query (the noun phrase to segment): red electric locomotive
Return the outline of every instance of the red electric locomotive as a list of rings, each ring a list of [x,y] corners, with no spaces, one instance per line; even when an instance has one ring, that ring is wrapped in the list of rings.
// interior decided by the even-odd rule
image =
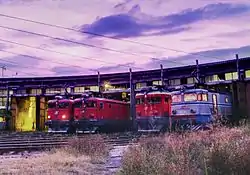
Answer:
[[[129,103],[124,102],[116,100],[107,99],[105,98],[89,97],[87,98],[83,98],[75,99],[74,102],[74,112],[76,127],[77,132],[107,132],[124,131],[130,127],[131,125],[130,115],[129,110],[130,108]]]
[[[57,97],[53,100],[49,100],[48,103],[48,112],[47,110],[48,115],[46,124],[49,128],[48,132],[72,132],[73,126],[72,124],[74,119],[73,104],[74,101],[69,99],[64,99],[64,98],[60,96],[55,96]]]
[[[170,93],[162,91],[150,91],[152,92],[138,93],[136,96],[136,121],[138,129],[138,131],[144,131],[151,132],[149,131],[159,132],[163,132],[168,130],[171,122],[170,123],[171,109],[171,101],[172,101]]]

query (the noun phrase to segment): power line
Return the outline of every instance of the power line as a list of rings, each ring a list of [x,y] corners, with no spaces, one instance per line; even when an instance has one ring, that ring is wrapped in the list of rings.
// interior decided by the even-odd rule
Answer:
[[[10,71],[12,70],[9,70],[13,68],[8,68],[5,66],[1,66],[2,69],[3,67],[5,71],[15,72],[16,75],[17,75],[18,72],[29,75],[33,75],[36,76],[36,74],[30,73],[25,72],[21,71],[16,72],[17,71]],[[3,73],[1,74],[3,75]],[[3,77],[4,76],[2,76],[2,77]]]
[[[29,58],[37,60],[42,60],[48,62],[60,63],[60,62],[56,62],[48,60],[45,59],[40,57],[28,55],[18,53],[10,51],[2,50],[0,50],[0,52],[10,53],[11,54],[20,56]],[[16,62],[7,60],[1,59],[0,60],[16,65],[20,66],[19,67],[29,68],[33,68],[35,67],[29,66],[20,65]],[[45,68],[38,68],[36,69],[41,69],[45,70],[52,71],[51,69]],[[83,68],[83,67],[75,65],[71,65],[70,66],[74,67],[81,68]],[[58,71],[60,72],[56,72],[59,73],[64,73],[68,71]],[[93,70],[92,69],[88,69],[88,71],[92,71],[93,73]],[[69,65],[69,64],[67,64],[61,63],[61,64],[65,65]],[[45,75],[53,75],[51,74],[42,74]],[[35,75],[34,73],[33,75]]]
[[[28,57],[32,59],[40,60],[49,61],[47,62],[51,62],[53,61],[46,60],[42,58],[33,56],[26,55],[13,52],[2,50],[0,50],[0,52],[10,53],[11,54],[20,56],[24,57]],[[5,61],[3,62],[11,63],[13,65],[18,65],[18,67],[29,68],[34,68],[34,66],[28,66],[20,65],[20,64],[16,62],[3,59],[0,58],[0,60]],[[50,69],[46,68],[37,68],[36,66],[36,69],[48,70],[51,71]]]
[[[0,38],[0,41],[9,43],[18,45],[29,48],[45,51],[59,54],[64,55],[70,56],[83,59],[87,60],[91,60],[104,63],[109,64],[115,64],[115,65],[118,63],[104,61],[102,60],[88,57],[80,56],[76,55],[63,52],[56,51],[33,46],[21,43],[16,42],[3,39]],[[82,68],[81,66],[68,64],[60,62],[50,61],[48,62],[54,62],[60,64],[66,65],[69,66],[78,67]],[[121,65],[122,67],[131,68],[139,69],[143,69],[144,68],[135,67],[131,66]],[[40,58],[39,59],[41,60],[48,61],[48,60]],[[7,52],[6,50],[5,52]]]
[[[80,66],[68,64],[60,62],[58,62],[47,60],[41,57],[34,56],[23,54],[18,53],[10,51],[2,50],[0,50],[0,52],[3,52],[19,56],[26,57],[31,59],[40,60],[48,62],[51,62],[64,65],[70,66],[78,68],[85,68]],[[26,66],[20,65],[16,62],[3,59],[0,58],[0,60],[13,64],[20,66],[18,67],[31,68],[35,68],[32,66]],[[45,68],[39,68],[37,69],[49,70],[47,71],[52,71],[51,69]],[[60,72],[56,72],[59,73],[64,73],[68,71],[58,71]],[[92,70],[94,69],[88,69],[88,71],[97,72]],[[124,65],[120,65],[120,66],[129,67],[129,66]],[[42,74],[45,75],[52,75],[50,74]],[[33,75],[35,75],[34,73]]]
[[[83,67],[76,65],[67,64],[62,62],[53,61],[45,59],[40,57],[27,55],[25,54],[16,53],[11,51],[1,50],[0,51],[3,52],[8,53],[20,56],[27,57],[31,58],[32,59],[40,60],[48,62],[53,63],[64,65],[78,68],[83,68]],[[0,59],[1,60],[8,62],[9,62],[11,61],[3,60],[5,59]],[[45,68],[38,68],[41,69],[47,69]],[[15,63],[13,62],[12,62],[10,63]],[[49,70],[48,68],[47,70]]]
[[[216,59],[221,60],[220,58],[207,56],[202,54],[196,53],[190,53],[182,50],[165,47],[156,45],[154,45],[146,43],[139,42],[131,40],[118,38],[110,36],[107,36],[105,35],[92,32],[85,31],[81,31],[74,29],[62,26],[51,24],[43,22],[27,19],[14,16],[12,16],[0,13],[0,16],[13,19],[20,20],[33,23],[39,24],[56,28],[68,30],[76,32],[83,33],[87,34],[101,37],[115,40],[122,41],[135,44],[142,45],[150,47],[164,49],[164,50],[173,51],[177,52],[184,53],[191,55],[199,56],[208,58],[212,58]]]
[[[9,30],[13,30],[19,32],[21,32],[34,35],[43,37],[50,38],[56,40],[64,41],[67,42],[77,44],[84,46],[92,47],[93,48],[97,48],[109,51],[111,51],[115,52],[129,55],[142,57],[142,55],[137,54],[128,52],[121,51],[117,50],[104,47],[101,47],[93,45],[80,42],[76,41],[74,41],[67,39],[56,37],[51,36],[39,33],[33,32],[28,31],[14,28],[0,25],[0,28],[8,29]],[[165,60],[165,61],[174,63],[174,64],[178,63],[179,64],[185,65],[187,64],[180,63],[176,61],[169,60]],[[152,60],[152,57],[147,56],[143,56],[145,57],[151,58]],[[153,58],[159,60],[161,59]]]
[[[43,58],[35,56],[34,56],[23,54],[18,53],[10,51],[2,50],[0,50],[2,52],[8,53],[11,54],[20,56],[29,58],[37,60],[41,60],[43,61],[56,63],[65,65],[79,68],[83,68],[83,67],[75,65],[72,65],[64,63],[58,62],[47,60]],[[16,62],[3,59],[0,58],[1,61],[2,59],[2,61],[16,65],[20,66],[18,67],[31,68],[35,68],[32,66],[27,66],[21,65]],[[46,68],[37,68],[40,69],[51,71],[50,69]],[[37,74],[22,72],[26,74],[34,75],[36,76]],[[59,71],[61,72],[57,72],[60,73],[64,73],[68,71]],[[43,76],[49,75],[53,75],[51,74],[43,74]],[[92,69],[88,69],[89,71],[93,71]],[[124,64],[124,67],[128,67],[130,66],[125,66]]]

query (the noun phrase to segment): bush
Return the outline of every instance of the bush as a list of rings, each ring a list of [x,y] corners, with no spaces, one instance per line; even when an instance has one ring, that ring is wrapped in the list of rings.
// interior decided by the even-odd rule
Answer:
[[[103,158],[108,155],[109,149],[109,148],[102,136],[98,135],[86,135],[88,136],[81,137],[77,137],[70,139],[68,145],[62,149],[64,150],[64,151],[77,157],[83,155],[88,156],[92,158]]]
[[[138,146],[131,146],[126,152],[122,161],[122,169],[119,174],[143,175],[145,174],[152,175],[173,175],[178,174],[178,175],[209,174],[250,174],[250,136],[242,129],[232,128],[234,129],[221,128],[217,128],[212,131],[204,131],[193,133],[186,133],[181,135],[173,134],[166,134],[168,135],[152,138],[147,138],[140,140]]]
[[[234,139],[230,142],[224,143],[223,145],[221,144],[215,145],[208,156],[208,170],[209,174],[239,174],[243,175],[246,174],[250,174],[250,139],[245,137],[244,137],[240,139]]]

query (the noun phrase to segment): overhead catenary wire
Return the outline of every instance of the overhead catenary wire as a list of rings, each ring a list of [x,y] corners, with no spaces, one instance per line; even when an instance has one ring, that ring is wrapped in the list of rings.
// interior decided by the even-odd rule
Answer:
[[[68,30],[76,32],[83,33],[91,35],[105,38],[110,39],[126,42],[135,44],[139,45],[143,45],[149,47],[150,47],[167,50],[176,52],[185,53],[189,55],[200,56],[200,57],[213,58],[218,60],[222,60],[220,58],[208,56],[202,54],[196,53],[190,53],[179,49],[175,49],[167,47],[160,46],[146,43],[144,43],[132,40],[127,39],[123,39],[111,36],[109,36],[92,32],[82,30],[78,30],[71,28],[66,27],[53,24],[46,23],[44,22],[27,19],[5,14],[1,13],[0,12],[0,16],[12,19],[24,21],[37,24],[48,26],[56,28]]]
[[[21,54],[14,52],[2,50],[0,50],[0,52],[8,53],[11,54],[19,56],[26,57],[33,59],[47,61],[47,62],[51,62],[59,64],[60,62],[56,62],[44,59],[40,57],[33,56],[22,54]],[[3,59],[0,58],[0,60],[5,62],[10,63],[13,65],[18,65],[18,67],[29,68],[34,68],[34,66],[25,65],[21,65],[18,63],[14,61],[11,61]],[[36,69],[47,70],[51,71],[51,69],[45,68],[37,68],[36,66]],[[59,73],[63,73],[66,71],[61,71],[63,72],[57,72]],[[66,65],[62,63],[61,63],[61,64]],[[82,68],[81,66],[78,67]],[[1,64],[3,64],[2,62]]]
[[[73,41],[66,39],[55,37],[38,33],[32,32],[27,31],[13,28],[4,26],[0,26],[0,27],[11,30],[15,30],[21,32],[29,33],[30,34],[37,35],[54,39],[61,40],[68,42],[72,42],[76,44],[79,44],[85,46],[87,45],[84,43]],[[156,46],[149,44],[142,43],[134,41],[121,39],[119,38],[111,37],[103,35],[93,33],[89,33],[89,34],[93,34],[95,35],[123,41],[127,41],[138,44],[150,46],[158,48],[162,48],[168,50],[173,50],[173,51],[186,53],[191,55],[195,55],[192,53],[189,53],[184,51],[168,48],[163,47],[159,46]],[[79,57],[83,58],[83,57],[66,53],[45,49],[39,47],[29,46],[24,44],[18,43],[11,41],[5,40],[5,42],[8,42],[14,44],[14,43],[17,44],[27,47],[38,49],[42,50],[56,53],[60,54],[67,55],[75,57]],[[78,32],[85,33],[87,32],[84,32],[69,28],[55,25],[51,24],[48,24],[31,20],[28,20],[26,21],[31,22],[38,23],[44,25],[48,25],[54,27],[60,28],[77,31]],[[133,53],[125,52],[107,48],[100,47],[92,45],[88,45],[86,46],[93,47],[94,47],[110,51],[118,52],[120,53],[134,55],[139,55]],[[81,66],[69,65],[64,63],[56,62],[57,64],[61,64],[74,67],[79,67]],[[182,63],[176,61],[168,60],[163,60],[165,61],[182,64]],[[15,19],[15,18],[19,20],[27,20],[26,19],[15,17],[11,16]],[[121,67],[125,66],[123,67],[133,68],[133,67],[126,65],[120,65]],[[104,61],[106,62],[104,63],[113,64],[118,64],[116,63],[112,63]],[[92,59],[93,61],[93,58],[85,57],[84,58],[85,59]],[[161,59],[153,58],[156,60],[164,61]],[[0,16],[2,16],[6,17],[9,15],[5,16],[3,15],[5,14],[0,14]],[[101,62],[105,62],[102,60],[100,60],[94,59]],[[209,56],[209,58],[213,58],[217,59],[219,58],[211,57]],[[201,56],[208,57],[208,56],[200,55],[198,56]],[[142,69],[137,67],[136,67],[136,69]],[[55,61],[51,61],[49,62],[53,62]],[[198,54],[194,54],[196,55],[198,55]]]
[[[53,62],[54,61],[47,60],[43,58],[35,56],[27,55],[14,52],[2,50],[0,50],[0,52],[3,52],[19,56],[26,57],[32,59],[41,60],[49,62]],[[0,59],[1,60],[5,62],[10,63],[13,65],[18,65],[18,67],[29,68],[34,68],[33,66],[25,65],[21,65],[16,62],[3,59]],[[35,69],[40,69],[49,71],[53,71],[51,69],[45,68],[37,68]],[[65,73],[68,71],[58,71],[56,72],[61,74],[63,73]],[[25,74],[35,75],[36,76],[37,74],[25,72]],[[83,67],[75,65],[71,65],[73,68],[73,66],[79,68],[83,68]],[[52,75],[54,74],[43,74],[43,76],[47,76]],[[92,69],[87,69],[90,71],[92,71]],[[2,63],[0,63],[0,64],[4,64]],[[56,63],[58,63],[57,61]],[[79,73],[81,73],[80,71]]]
[[[148,57],[148,58],[152,59],[152,57],[144,55],[144,56],[137,54],[129,52],[122,51],[109,48],[96,46],[91,44],[88,44],[80,42],[67,39],[56,37],[40,33],[34,32],[29,31],[15,28],[6,26],[0,25],[0,28],[6,29],[29,34],[39,36],[48,38],[61,41],[67,42],[80,45],[82,46],[102,49],[108,51],[110,51],[123,54],[134,56],[144,57]],[[178,62],[178,61],[169,60],[165,60],[163,61],[170,62],[171,62],[175,64],[178,63],[176,64],[186,65],[186,64]],[[162,61],[161,59],[154,58],[154,59]]]
[[[62,62],[61,62],[50,60],[45,59],[41,57],[34,56],[23,54],[10,51],[4,50],[0,50],[2,52],[8,53],[20,56],[28,57],[32,59],[40,60],[52,63],[54,63],[62,65],[69,66],[77,68],[84,68],[84,67],[77,65],[73,64],[69,64]],[[124,65],[124,67],[130,67],[125,65]],[[0,60],[2,60],[6,61],[7,60],[1,59]],[[140,68],[134,67],[135,68],[139,69]],[[93,69],[88,69],[91,70]],[[122,64],[121,66],[123,66]],[[142,69],[141,67],[140,69]]]
[[[60,62],[53,61],[45,59],[41,57],[34,56],[18,53],[12,51],[0,50],[0,52],[8,53],[11,54],[19,56],[26,57],[31,59],[40,60],[44,61],[49,62],[65,65],[78,68],[84,68],[84,67],[77,65],[73,65]],[[27,65],[25,66],[26,65],[21,65],[16,62],[3,59],[0,58],[0,60],[16,65],[20,66],[18,67],[31,68],[35,68],[32,66]],[[41,69],[51,71],[51,69],[45,68],[38,68],[36,69]],[[66,71],[59,71],[56,73],[64,73],[68,71]],[[87,70],[93,72],[93,69],[89,69]],[[45,75],[53,75],[51,74],[42,74]],[[124,64],[125,67],[129,67],[130,66],[125,66]],[[122,65],[120,65],[122,66],[124,65]],[[79,73],[81,73],[80,71]],[[35,75],[34,73],[33,75]]]
[[[38,74],[30,73],[30,72],[24,72],[24,71],[20,71],[19,69],[18,71],[14,71],[10,69],[13,69],[13,68],[9,68],[9,67],[5,66],[6,67],[6,71],[9,71],[12,72],[16,74],[16,77],[18,73],[22,73],[26,75],[32,75],[32,76],[36,76]],[[0,64],[2,64],[1,62]],[[14,76],[14,75],[11,75]],[[8,76],[8,77],[10,77]],[[1,65],[0,66],[1,66]]]
[[[91,60],[108,64],[115,64],[117,63],[109,62],[105,61],[96,59],[93,58],[80,56],[67,53],[56,51],[48,49],[46,49],[39,47],[32,46],[25,44],[11,41],[2,39],[0,37],[0,41],[6,42],[9,43],[14,44],[25,47],[30,48],[36,49],[39,50],[46,51],[63,55],[65,55],[73,57],[80,58],[88,60]],[[44,61],[55,63],[63,65],[68,66],[79,68],[83,68],[82,66],[71,64],[69,64],[61,62],[50,60],[45,59],[40,57],[32,56],[21,54],[19,55],[22,56],[26,56],[30,57],[34,59],[38,59]],[[132,68],[130,67],[137,69],[143,69],[143,68],[131,66],[125,65],[120,65],[121,67]],[[13,52],[4,50],[0,50],[0,51],[8,53],[12,53],[13,55]],[[15,52],[14,54],[16,54]],[[90,68],[89,70],[91,70]]]
[[[62,55],[66,55],[69,56],[83,59],[87,60],[91,60],[108,64],[116,64],[118,63],[104,61],[99,59],[88,57],[77,55],[67,53],[43,48],[29,45],[21,43],[8,40],[2,39],[0,37],[0,41],[17,45],[29,48],[45,51],[55,53]],[[52,62],[59,64],[80,68],[84,68],[78,65],[69,64],[56,61],[47,60],[39,57],[40,60]],[[131,67],[137,69],[143,69],[143,68],[131,66],[125,65],[121,65],[122,67],[131,68]],[[2,50],[1,51],[9,53],[11,53],[10,51]],[[33,58],[39,58],[37,57],[33,56],[35,57]]]

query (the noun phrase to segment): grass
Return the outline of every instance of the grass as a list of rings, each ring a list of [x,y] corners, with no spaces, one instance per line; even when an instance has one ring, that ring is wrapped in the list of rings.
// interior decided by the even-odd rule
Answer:
[[[51,154],[47,153],[44,153],[40,156],[36,157],[22,158],[13,158],[2,160],[0,162],[0,174],[26,175],[37,174],[53,174],[57,175],[62,174],[91,174],[90,172],[94,169],[94,165],[91,164],[89,159],[88,157],[83,155],[83,156],[76,157],[70,154],[65,154],[67,153],[59,151]]]
[[[69,141],[69,145],[67,147],[63,148],[63,150],[75,156],[84,155],[85,155],[93,159],[100,159],[104,158],[108,155],[109,149],[108,145],[106,144],[102,136],[100,135],[87,135],[86,137],[80,138],[76,137],[72,139]]]
[[[250,140],[249,129],[245,128],[218,128],[212,131],[204,131],[192,133],[178,134],[169,134],[156,137],[141,139],[138,146],[131,146],[124,155],[122,162],[122,169],[118,174],[127,175],[195,175],[201,175],[206,174],[219,175],[242,174],[240,175],[250,174]]]
[[[34,156],[21,158],[16,158],[0,159],[0,174],[28,175],[31,174],[51,174],[55,175],[72,174],[97,174],[98,169],[103,167],[100,165],[108,154],[108,148],[104,141],[102,137],[98,135],[90,135],[83,138],[74,138],[70,141],[68,146],[59,149],[55,149],[43,153],[39,156],[35,157]]]

